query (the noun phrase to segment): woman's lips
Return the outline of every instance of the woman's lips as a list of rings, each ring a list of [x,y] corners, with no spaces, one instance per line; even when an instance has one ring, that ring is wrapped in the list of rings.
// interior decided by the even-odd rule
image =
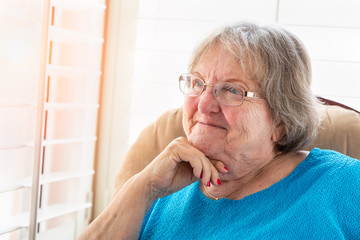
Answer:
[[[214,127],[226,130],[226,128],[225,128],[220,125],[208,122],[203,122],[199,121],[196,123],[203,125],[211,127]]]

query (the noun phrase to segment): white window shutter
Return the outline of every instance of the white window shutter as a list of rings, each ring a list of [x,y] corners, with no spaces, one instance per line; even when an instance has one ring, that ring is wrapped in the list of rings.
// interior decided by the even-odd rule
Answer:
[[[104,20],[106,5],[104,0],[51,1],[41,0],[1,0],[0,5],[0,75],[0,175],[0,239],[75,239],[88,223],[91,216],[92,198],[92,180],[94,172],[94,158],[97,129],[103,43]]]

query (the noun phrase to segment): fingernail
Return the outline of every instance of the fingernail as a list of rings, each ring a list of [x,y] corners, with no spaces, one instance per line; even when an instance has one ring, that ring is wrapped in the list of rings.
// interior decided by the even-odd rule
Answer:
[[[207,183],[207,186],[210,187],[210,183],[211,185],[210,179]]]
[[[221,185],[221,183],[220,179],[217,179],[217,184],[220,185]]]
[[[202,178],[202,172],[200,175],[200,178]]]
[[[230,170],[226,167],[223,168],[227,171],[228,171]]]

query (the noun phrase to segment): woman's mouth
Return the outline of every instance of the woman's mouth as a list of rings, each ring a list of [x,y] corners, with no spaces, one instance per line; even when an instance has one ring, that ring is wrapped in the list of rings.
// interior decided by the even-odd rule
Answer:
[[[218,128],[226,130],[227,129],[221,126],[221,125],[209,122],[205,122],[199,121],[196,123],[210,127]]]

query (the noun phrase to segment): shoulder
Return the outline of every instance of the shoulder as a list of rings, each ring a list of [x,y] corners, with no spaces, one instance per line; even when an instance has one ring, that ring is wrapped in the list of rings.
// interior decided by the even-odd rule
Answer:
[[[316,148],[315,148],[309,153],[308,158],[308,160],[313,163],[315,164],[322,165],[326,166],[325,165],[337,167],[341,167],[359,169],[360,167],[360,160],[355,159],[341,153],[332,150],[328,150]]]
[[[311,184],[317,183],[321,183],[321,186],[329,190],[330,191],[342,189],[352,189],[351,191],[360,191],[360,161],[335,151],[331,150],[326,150],[322,149],[314,148],[308,155],[306,159],[299,165],[300,172],[302,177]]]
[[[328,176],[328,187],[337,187],[344,190],[347,189],[353,191],[358,191],[360,194],[360,161],[335,151],[331,150],[326,150],[315,148],[309,153],[307,161],[311,165],[311,169],[315,170],[315,172],[319,173],[319,176]]]

